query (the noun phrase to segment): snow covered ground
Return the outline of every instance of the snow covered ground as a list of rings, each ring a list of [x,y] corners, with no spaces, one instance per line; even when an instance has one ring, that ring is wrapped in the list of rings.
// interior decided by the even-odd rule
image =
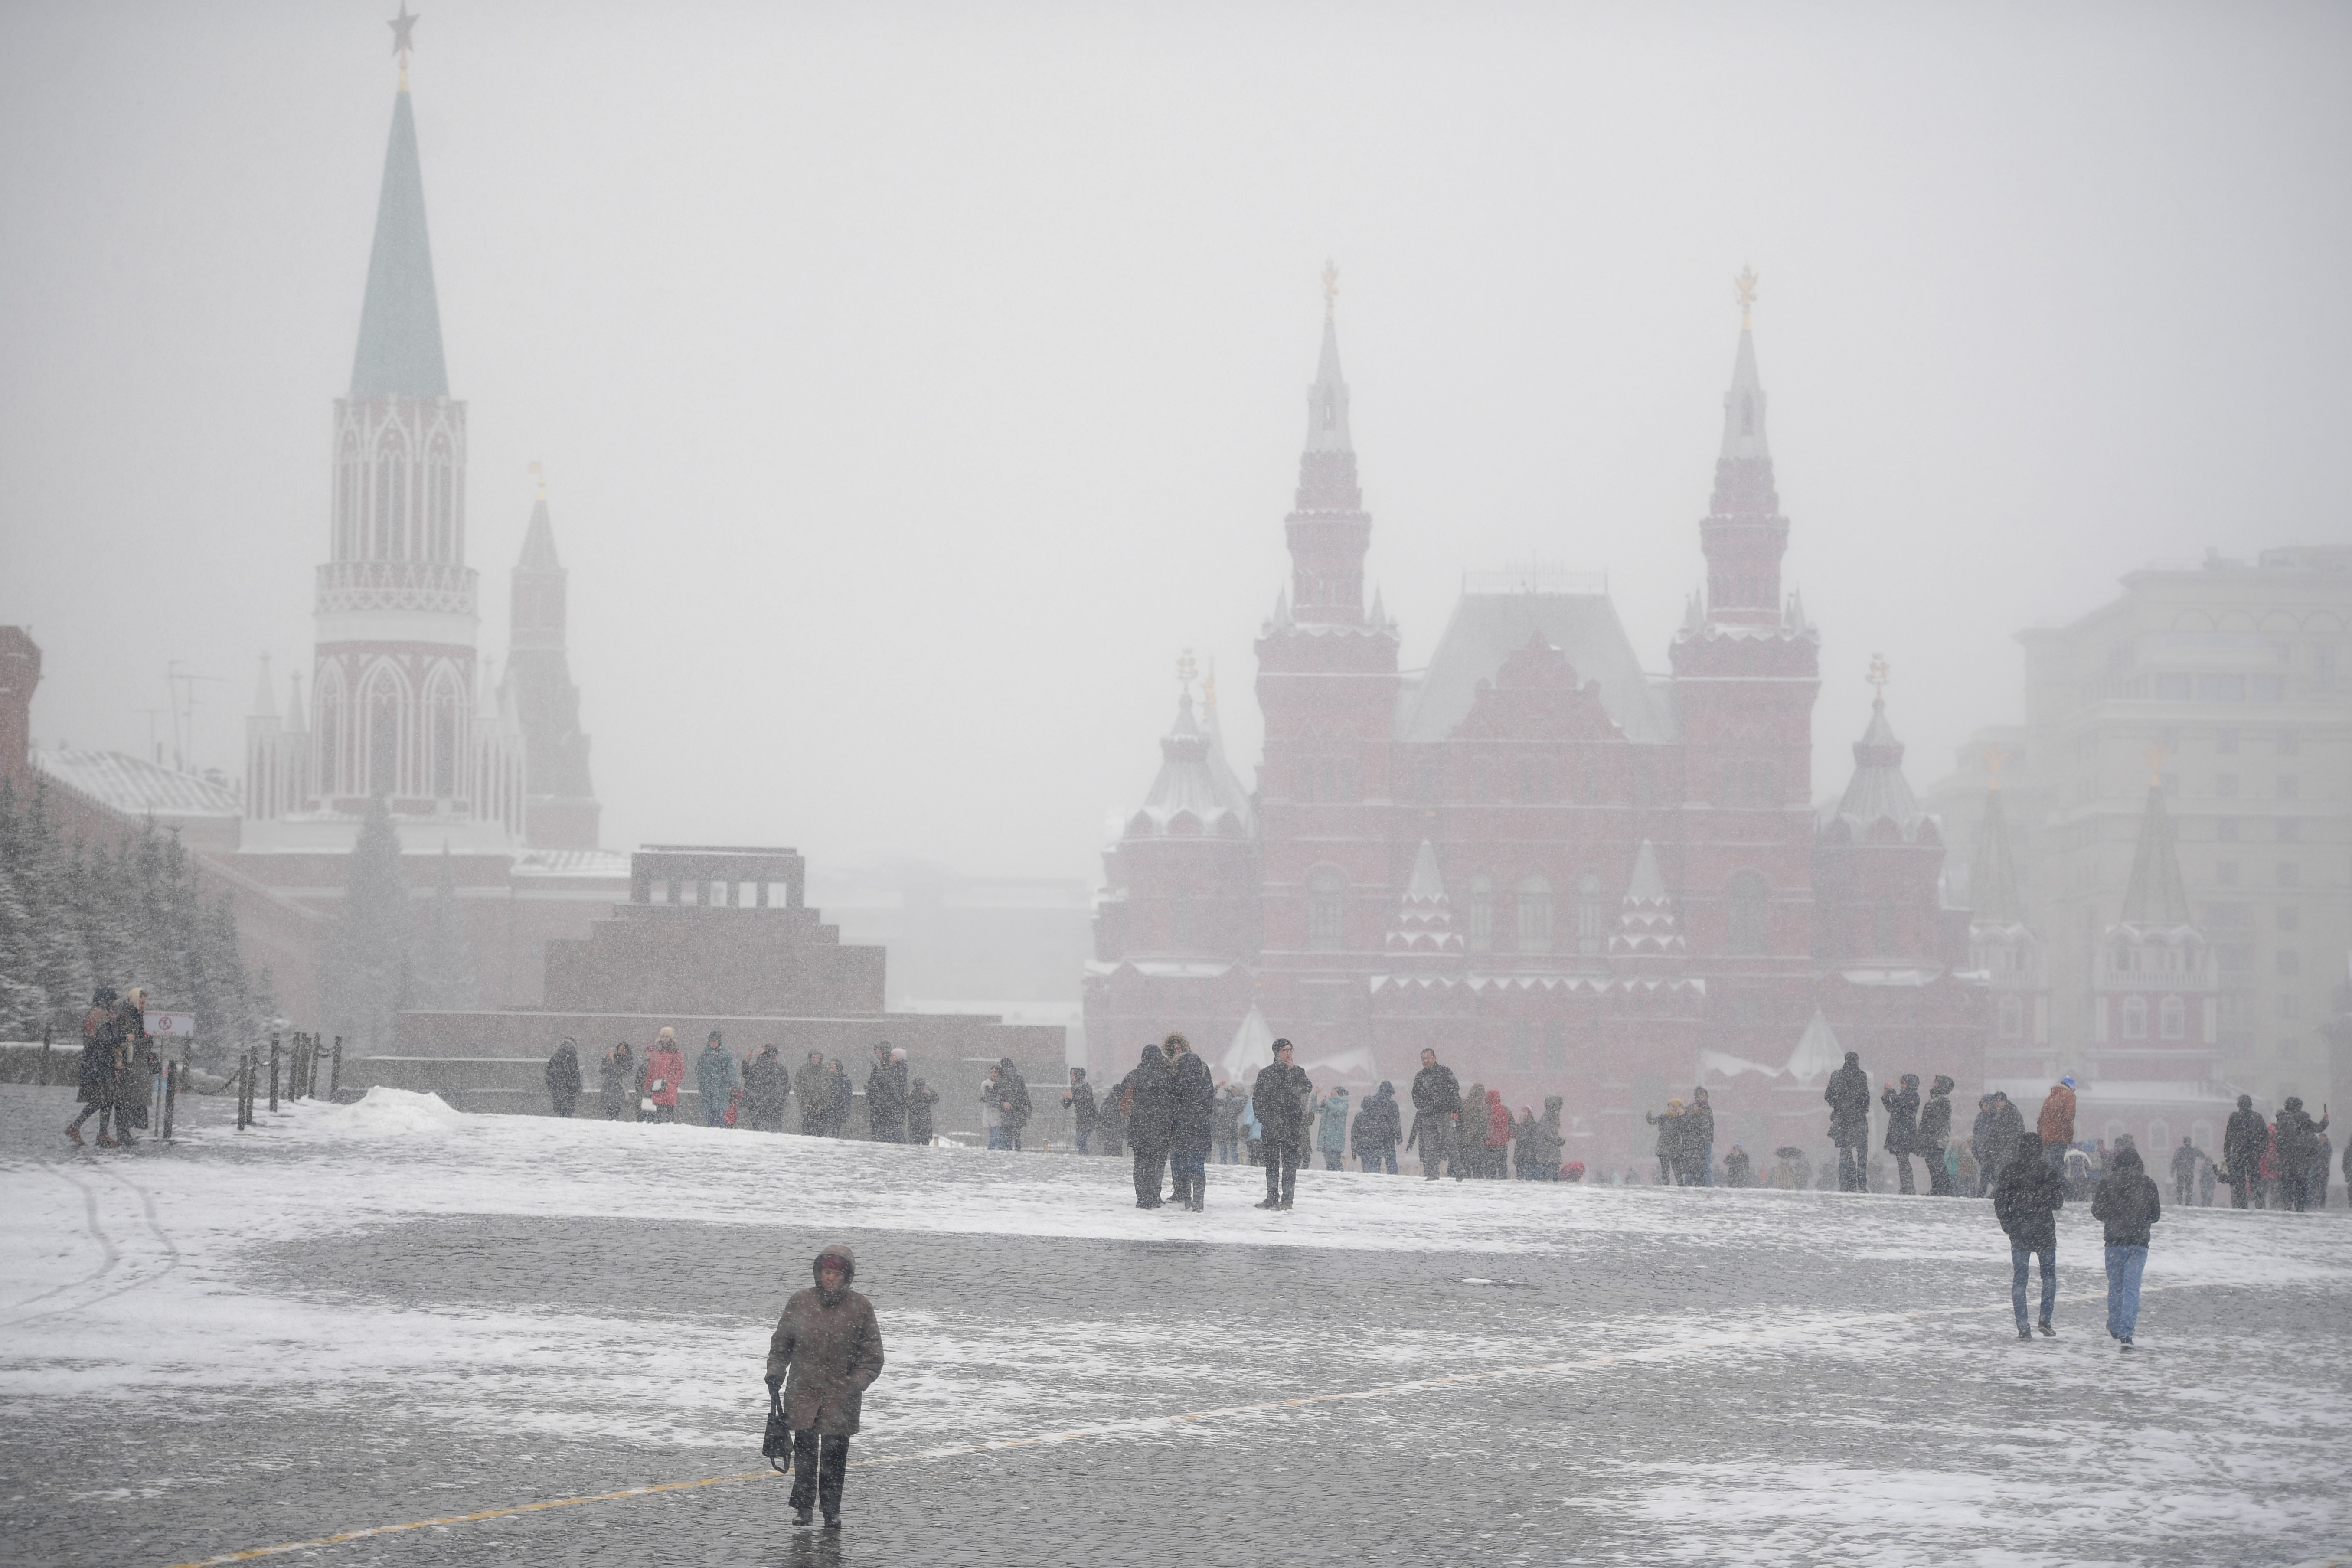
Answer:
[[[1213,1166],[1208,1214],[1135,1210],[1124,1162],[881,1146],[690,1128],[457,1115],[433,1100],[379,1089],[359,1106],[297,1105],[244,1134],[199,1100],[176,1148],[77,1153],[57,1139],[61,1091],[0,1092],[1,1559],[172,1563],[365,1528],[756,1467],[765,1334],[822,1240],[848,1240],[883,1321],[890,1363],[866,1412],[852,1493],[839,1562],[1379,1561],[1856,1563],[2301,1563],[2352,1552],[2343,1454],[2352,1413],[2352,1226],[2332,1215],[2168,1212],[2148,1265],[2140,1352],[2122,1357],[2105,1335],[2096,1228],[2084,1213],[2063,1215],[2061,1339],[2020,1345],[2010,1323],[2008,1249],[1983,1203],[1831,1194],[1468,1184],[1308,1172],[1292,1213],[1255,1211],[1255,1171]],[[763,1561],[794,1547],[773,1488],[741,1483],[381,1536],[303,1552],[324,1561]]]

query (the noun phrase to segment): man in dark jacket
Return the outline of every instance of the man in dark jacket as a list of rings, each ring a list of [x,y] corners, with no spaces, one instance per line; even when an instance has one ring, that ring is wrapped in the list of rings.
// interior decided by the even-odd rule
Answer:
[[[2104,1223],[2105,1268],[2108,1282],[2108,1330],[2125,1352],[2133,1350],[2141,1285],[2152,1226],[2162,1217],[2158,1185],[2146,1173],[2137,1148],[2127,1142],[2116,1152],[2093,1199],[2092,1213]]]
[[[1070,1068],[1070,1086],[1062,1098],[1062,1103],[1071,1116],[1075,1146],[1080,1155],[1086,1155],[1097,1116],[1096,1098],[1092,1087],[1087,1083],[1085,1068]]]
[[[1162,1044],[1170,1063],[1171,1123],[1170,1155],[1174,1200],[1181,1206],[1196,1213],[1204,1211],[1206,1159],[1211,1147],[1216,1088],[1208,1066],[1191,1048],[1186,1036],[1171,1033]]]
[[[2231,1191],[2231,1207],[2241,1209],[2247,1208],[2259,1177],[2259,1166],[2268,1141],[2269,1129],[2261,1113],[2253,1109],[2252,1096],[2242,1094],[2225,1126],[2223,1142],[2225,1164]]]
[[[877,1317],[869,1300],[849,1287],[855,1277],[854,1255],[846,1246],[824,1247],[814,1263],[815,1285],[791,1297],[772,1334],[764,1375],[772,1398],[780,1400],[793,1437],[794,1466],[790,1500],[798,1526],[810,1525],[812,1502],[821,1507],[827,1530],[838,1527],[850,1436],[859,1430],[862,1394],[880,1374],[886,1361]]]
[[[1691,1168],[1684,1182],[1685,1185],[1714,1186],[1714,1163],[1715,1119],[1707,1090],[1703,1087],[1696,1087],[1691,1103],[1685,1110],[1684,1151]]]
[[[899,1142],[906,1142],[906,1101],[909,1085],[907,1066],[894,1059],[892,1047],[886,1040],[876,1047],[876,1065],[871,1068],[866,1088],[870,1141]]]
[[[2042,1289],[2039,1325],[2041,1333],[2054,1338],[2053,1321],[2057,1290],[2055,1262],[2055,1213],[2064,1203],[2060,1176],[2042,1159],[2039,1135],[2023,1132],[2010,1160],[2003,1165],[1993,1200],[1996,1217],[2011,1243],[2013,1266],[2012,1300],[2020,1339],[2031,1339],[2026,1305],[2030,1260],[2040,1257]]]
[[[1867,1076],[1859,1066],[1857,1051],[1845,1052],[1843,1065],[1831,1074],[1823,1097],[1832,1110],[1830,1140],[1839,1152],[1839,1191],[1843,1192],[1865,1192],[1867,1185],[1867,1149],[1869,1095]]]
[[[855,1089],[843,1063],[838,1058],[826,1059],[829,1096],[826,1121],[826,1134],[835,1138],[845,1138],[855,1103]]]
[[[1273,1045],[1274,1062],[1260,1069],[1254,1085],[1251,1107],[1262,1126],[1267,1195],[1256,1207],[1286,1210],[1292,1207],[1298,1167],[1305,1149],[1305,1098],[1313,1091],[1306,1072],[1293,1065],[1293,1046],[1287,1039],[1276,1039]]]
[[[1989,1170],[1979,1170],[1980,1195],[1989,1195],[2000,1170],[2019,1145],[2019,1141],[2026,1130],[2021,1111],[2001,1089],[1993,1093],[1995,1120],[1988,1143],[1990,1158]]]
[[[1932,1081],[1928,1097],[1921,1109],[1913,1141],[1913,1149],[1927,1163],[1930,1195],[1957,1196],[1954,1180],[1945,1164],[1952,1115],[1951,1096],[1957,1082],[1948,1076],[1938,1075]]]
[[[1993,1173],[1992,1162],[1993,1134],[1998,1119],[1996,1101],[1990,1093],[1979,1096],[1969,1135],[1968,1147],[1977,1168],[1977,1191],[1971,1195],[1981,1197],[1990,1187]]]
[[[2189,1206],[2200,1161],[2206,1157],[2194,1145],[2192,1138],[2184,1136],[2171,1158],[2170,1170],[2176,1187],[2176,1205],[2182,1207]]]
[[[1139,1208],[1156,1208],[1162,1205],[1160,1184],[1171,1148],[1173,1124],[1172,1081],[1170,1065],[1160,1045],[1147,1042],[1137,1066],[1113,1094],[1124,1111],[1126,1138],[1132,1150],[1134,1184]]]
[[[560,1044],[546,1064],[544,1076],[554,1114],[561,1118],[572,1118],[582,1086],[583,1079],[575,1039],[567,1037]]]
[[[909,1143],[926,1147],[930,1145],[934,1137],[933,1108],[939,1097],[919,1076],[910,1079],[908,1100],[907,1138]]]
[[[2316,1177],[2313,1167],[2322,1157],[2318,1152],[2321,1137],[2329,1123],[2326,1115],[2314,1121],[2299,1096],[2287,1096],[2273,1125],[2284,1205],[2298,1213],[2310,1209],[2315,1193],[2324,1192],[2324,1177]]]
[[[783,1066],[777,1047],[770,1042],[744,1066],[745,1108],[751,1129],[781,1133],[786,1107],[791,1092],[790,1075]]]
[[[1418,1143],[1424,1179],[1438,1180],[1449,1155],[1455,1157],[1457,1177],[1463,1174],[1455,1150],[1454,1125],[1463,1094],[1453,1070],[1441,1065],[1433,1049],[1424,1049],[1421,1054],[1422,1066],[1413,1081],[1410,1095],[1417,1113],[1407,1147]]]
[[[1899,1091],[1892,1086],[1884,1087],[1880,1100],[1889,1116],[1884,1142],[1885,1150],[1893,1156],[1899,1173],[1899,1193],[1909,1195],[1916,1194],[1909,1160],[1916,1147],[1920,1102],[1917,1074],[1904,1074]]]
[[[1391,1083],[1384,1079],[1358,1112],[1350,1131],[1351,1147],[1365,1173],[1399,1173],[1395,1150],[1402,1138],[1401,1116]]]
[[[1006,1146],[1016,1152],[1023,1148],[1021,1134],[1032,1112],[1032,1100],[1024,1080],[1010,1057],[1002,1057],[998,1064],[998,1076],[992,1089],[992,1096],[997,1110]]]

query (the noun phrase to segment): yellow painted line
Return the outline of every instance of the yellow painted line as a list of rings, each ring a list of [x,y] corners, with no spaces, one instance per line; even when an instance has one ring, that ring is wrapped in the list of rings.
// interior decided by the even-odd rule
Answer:
[[[1020,1437],[955,1446],[850,1461],[848,1468],[876,1468],[1003,1452],[1087,1438],[1127,1435],[1207,1420],[1416,1394],[1472,1382],[1574,1373],[1631,1363],[1659,1361],[1778,1336],[1792,1336],[1800,1331],[1776,1328],[1717,1335],[1586,1359],[1458,1373],[1348,1391],[1258,1402],[1164,1415],[1133,1417]],[[351,1531],[305,1541],[259,1547],[172,1564],[168,1568],[209,1568],[397,1533],[495,1520],[587,1504],[660,1495],[742,1482],[781,1479],[781,1473],[769,1468],[703,1479],[661,1483]],[[1975,1304],[1859,1315],[1845,1321],[1856,1326],[1994,1309]],[[2066,1303],[2105,1300],[2103,1290],[2060,1297]],[[2146,1286],[2143,1294],[2190,1286]]]

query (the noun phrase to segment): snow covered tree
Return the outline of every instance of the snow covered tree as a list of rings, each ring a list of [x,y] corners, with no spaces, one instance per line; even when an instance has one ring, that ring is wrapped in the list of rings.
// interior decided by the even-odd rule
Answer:
[[[407,1004],[410,980],[408,900],[397,837],[382,797],[371,801],[352,853],[343,908],[329,942],[326,1005],[335,1030],[364,1049],[380,1050],[391,1046],[394,1013]]]

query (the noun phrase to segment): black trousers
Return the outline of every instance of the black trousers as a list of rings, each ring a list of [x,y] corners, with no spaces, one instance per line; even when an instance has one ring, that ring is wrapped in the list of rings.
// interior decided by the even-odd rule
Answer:
[[[1169,1151],[1165,1146],[1136,1145],[1133,1153],[1134,1185],[1139,1205],[1152,1206],[1162,1203],[1161,1184]]]
[[[1263,1141],[1263,1148],[1268,1199],[1282,1202],[1291,1202],[1294,1197],[1301,1153],[1300,1141],[1277,1134],[1269,1130]]]
[[[1839,1190],[1843,1192],[1862,1192],[1867,1189],[1867,1148],[1861,1145],[1839,1145]]]
[[[828,1519],[840,1513],[850,1438],[847,1435],[822,1435],[813,1430],[793,1431],[794,1467],[789,1504],[796,1510],[807,1510],[814,1500]]]

